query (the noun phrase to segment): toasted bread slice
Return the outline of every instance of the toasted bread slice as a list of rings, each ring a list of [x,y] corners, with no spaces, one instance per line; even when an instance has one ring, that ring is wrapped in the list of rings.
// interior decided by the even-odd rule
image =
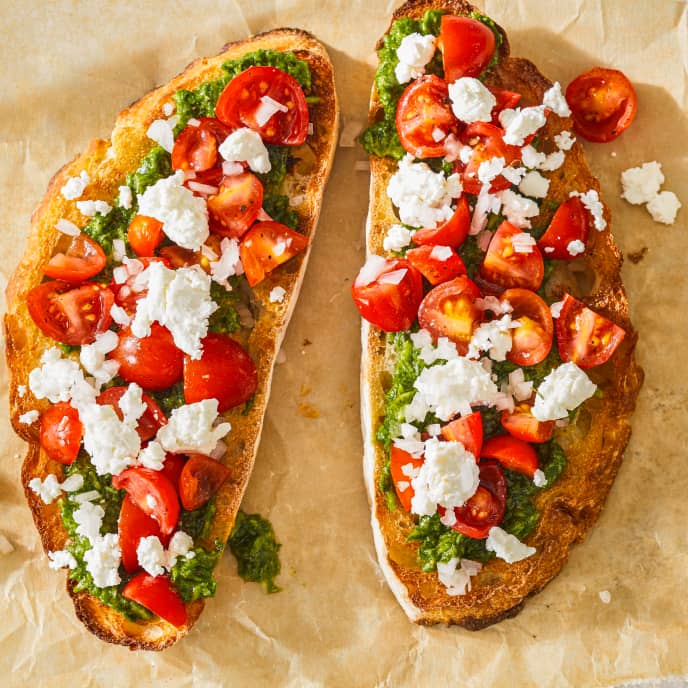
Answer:
[[[610,231],[591,231],[586,257],[576,262],[583,272],[562,274],[561,289],[571,279],[587,285],[585,302],[593,309],[622,326],[627,337],[608,364],[587,372],[603,392],[603,398],[592,398],[578,411],[576,422],[563,429],[557,429],[555,437],[566,451],[569,466],[555,484],[536,496],[536,506],[541,515],[538,526],[525,542],[537,548],[537,554],[511,565],[497,558],[484,565],[482,571],[472,579],[472,590],[463,596],[450,596],[435,572],[421,572],[417,557],[418,544],[406,540],[415,523],[413,517],[400,508],[391,511],[379,486],[380,472],[385,462],[384,448],[375,439],[375,432],[385,412],[385,391],[393,361],[384,333],[364,321],[362,331],[362,419],[364,446],[364,473],[372,514],[372,528],[379,562],[391,588],[410,619],[420,624],[449,623],[476,630],[518,614],[527,598],[541,590],[564,567],[571,545],[582,541],[600,514],[620,464],[631,432],[629,422],[644,375],[633,358],[636,335],[629,319],[627,299],[620,278],[621,257]],[[504,37],[499,64],[485,80],[488,86],[520,92],[523,106],[540,105],[545,91],[552,85],[529,60],[510,57],[505,31],[499,28]],[[370,205],[367,226],[367,254],[383,254],[383,239],[390,225],[398,221],[385,189],[398,164],[393,159],[371,157]],[[599,190],[599,185],[588,169],[582,148],[577,142],[566,156],[565,164],[554,173],[545,173],[551,181],[548,199],[560,203],[573,191]],[[452,14],[468,15],[477,9],[462,0],[410,0],[394,13],[393,20],[406,16],[420,18],[428,9],[443,9]],[[545,148],[555,134],[572,128],[572,120],[551,116],[541,134]],[[374,87],[370,107],[370,122],[376,121],[382,110]],[[543,207],[541,216],[533,219],[533,226],[546,224],[554,212]],[[605,219],[610,222],[609,209],[605,207]]]
[[[29,315],[26,302],[27,292],[42,280],[42,268],[55,251],[61,235],[53,227],[60,218],[69,218],[81,226],[85,223],[71,202],[65,201],[59,191],[68,178],[86,169],[90,177],[89,194],[98,199],[112,199],[128,173],[135,171],[144,155],[155,145],[145,134],[150,123],[161,115],[161,108],[181,88],[189,89],[220,75],[222,62],[259,49],[291,51],[311,66],[313,90],[321,99],[311,109],[314,132],[307,140],[298,177],[299,227],[309,238],[309,248],[253,289],[259,313],[246,345],[259,373],[254,404],[245,416],[240,406],[224,414],[232,424],[225,461],[231,469],[231,477],[216,496],[216,513],[207,540],[198,544],[208,546],[217,539],[225,543],[231,531],[253,466],[270,391],[272,370],[303,279],[338,136],[338,109],[332,65],[323,45],[307,32],[293,29],[278,29],[227,45],[217,56],[195,60],[183,73],[145,96],[118,115],[110,140],[93,140],[85,152],[60,170],[51,181],[45,197],[33,215],[25,254],[7,288],[8,308],[5,323],[10,384],[10,410],[14,430],[30,444],[22,470],[22,483],[46,552],[63,549],[67,538],[57,503],[46,505],[27,487],[30,479],[61,471],[61,465],[49,460],[38,444],[37,422],[30,426],[18,422],[19,415],[31,409],[47,407],[47,402],[37,402],[30,393],[20,396],[18,386],[26,386],[29,372],[38,365],[43,351],[55,343],[40,332]],[[187,633],[204,608],[202,600],[187,605],[188,624],[180,629],[160,619],[143,623],[133,623],[86,592],[75,593],[69,580],[67,585],[80,620],[99,638],[135,649],[161,650],[176,642]],[[283,302],[271,303],[267,296],[277,283],[287,290]]]

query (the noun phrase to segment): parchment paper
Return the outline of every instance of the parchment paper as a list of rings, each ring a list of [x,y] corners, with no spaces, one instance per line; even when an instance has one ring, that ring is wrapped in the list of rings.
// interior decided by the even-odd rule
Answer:
[[[326,196],[309,272],[284,347],[287,361],[277,368],[260,452],[243,507],[269,516],[282,543],[282,593],[266,597],[259,585],[242,582],[228,553],[217,570],[218,592],[189,636],[164,654],[135,653],[97,641],[76,619],[64,587],[65,573],[49,570],[18,483],[24,447],[0,418],[2,519],[0,529],[15,549],[0,558],[0,681],[4,685],[67,686],[154,685],[175,686],[380,686],[431,685],[606,686],[646,677],[663,677],[688,673],[686,571],[688,567],[686,442],[688,389],[685,383],[688,287],[686,276],[688,182],[686,176],[688,37],[688,8],[684,2],[604,0],[486,0],[484,10],[508,29],[514,54],[530,57],[545,74],[564,83],[596,63],[620,68],[634,81],[639,99],[638,117],[630,130],[612,145],[586,145],[593,170],[600,178],[618,243],[627,255],[647,250],[640,263],[625,262],[623,274],[640,339],[637,353],[647,375],[625,460],[603,516],[585,543],[574,549],[566,569],[514,619],[477,633],[445,628],[421,628],[409,623],[383,582],[375,558],[362,479],[358,397],[359,321],[349,297],[350,282],[362,261],[368,175],[354,166],[366,156],[359,148],[340,148]],[[0,55],[4,71],[0,117],[1,268],[3,285],[21,255],[30,215],[52,174],[95,136],[108,136],[116,113],[155,85],[169,79],[195,57],[215,53],[224,42],[282,25],[308,28],[328,45],[334,62],[344,121],[349,132],[365,119],[373,68],[370,55],[395,3],[366,0],[265,0],[170,2],[147,0],[26,2],[3,1]],[[673,228],[653,223],[645,210],[620,200],[619,173],[624,169],[655,158],[662,162],[668,187],[685,203]],[[605,605],[597,593],[610,592],[611,602]],[[6,405],[6,376],[2,380],[3,409]]]

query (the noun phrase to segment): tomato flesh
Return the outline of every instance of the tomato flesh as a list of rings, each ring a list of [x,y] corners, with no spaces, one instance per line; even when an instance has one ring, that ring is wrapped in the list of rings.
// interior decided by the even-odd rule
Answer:
[[[167,453],[165,459],[162,470],[162,472],[176,489],[179,490],[179,482],[182,471],[187,459],[184,455]]]
[[[66,465],[72,464],[77,457],[83,436],[83,425],[79,418],[78,411],[67,402],[58,402],[47,409],[41,414],[40,421],[39,440],[42,447],[51,459]]]
[[[138,561],[137,550],[140,539],[145,537],[154,536],[158,537],[165,546],[169,538],[164,537],[157,521],[140,509],[128,494],[122,502],[118,523],[119,543],[122,555],[122,564],[127,572],[133,573],[141,568]]]
[[[231,132],[229,128],[214,118],[201,118],[196,125],[189,124],[179,134],[174,144],[171,160],[173,169],[177,170],[192,171],[199,173],[207,171],[214,167],[218,161],[218,147]]]
[[[503,302],[508,302],[513,309],[511,315],[512,320],[520,323],[518,327],[511,330],[512,338],[512,348],[507,354],[507,359],[513,363],[522,366],[536,365],[545,359],[551,350],[554,329],[550,309],[544,300],[534,292],[526,289],[518,288],[505,290],[499,299]]]
[[[462,275],[452,280],[433,288],[425,297],[420,305],[418,316],[420,326],[431,333],[435,341],[440,337],[446,337],[455,343],[460,354],[465,355],[468,351],[468,346],[474,331],[483,319],[482,311],[475,305],[475,300],[480,297],[480,290],[468,277]]]
[[[434,246],[422,246],[408,250],[406,256],[410,264],[418,270],[433,286],[451,280],[458,276],[466,273],[466,267],[460,256],[450,247]],[[450,255],[445,258],[441,250],[446,250]]]
[[[608,142],[620,136],[633,122],[637,108],[637,96],[631,83],[623,73],[613,69],[595,67],[580,75],[570,83],[566,90],[565,97],[572,112],[575,131],[586,139],[593,142]]]
[[[538,467],[538,459],[537,454],[532,446],[526,442],[509,435],[501,435],[488,439],[483,445],[481,453],[482,458],[495,459],[504,467],[523,474],[532,479]]]
[[[143,442],[152,439],[160,428],[167,423],[167,419],[163,411],[149,395],[142,393],[142,400],[145,404],[146,408],[144,412],[137,422],[137,432]],[[116,386],[104,390],[96,399],[97,403],[103,405],[111,405],[121,421],[123,418],[123,413],[119,405],[119,401],[129,388],[125,386]]]
[[[177,627],[183,627],[187,621],[186,608],[182,599],[171,583],[167,575],[154,577],[147,573],[142,572],[130,580],[122,590],[123,597],[137,602],[166,621]]]
[[[400,503],[405,510],[410,513],[411,509],[411,502],[414,495],[414,489],[411,483],[412,477],[405,474],[402,469],[406,466],[410,464],[414,470],[418,469],[422,466],[424,459],[412,457],[409,453],[393,445],[390,450],[390,470],[396,494]]]
[[[212,231],[223,236],[239,238],[244,235],[256,220],[262,208],[263,198],[263,186],[258,178],[250,172],[245,172],[240,174],[224,177],[217,194],[209,197],[207,201],[207,205],[210,218],[215,221],[211,224]]]
[[[420,229],[413,234],[413,242],[418,245],[441,245],[456,248],[462,244],[468,235],[471,222],[471,211],[465,196],[461,196],[457,203],[454,214],[447,222],[434,229]]]
[[[495,36],[490,28],[480,21],[468,17],[451,15],[447,14],[441,17],[441,28],[439,40],[443,55],[443,61],[445,77],[448,82],[452,82],[463,76],[476,77],[485,69],[492,59],[496,46]]]
[[[74,237],[69,247],[65,253],[56,253],[44,267],[44,274],[51,278],[77,284],[95,276],[103,270],[107,261],[106,255],[100,245],[82,232],[79,236]]]
[[[546,442],[551,439],[555,425],[555,421],[539,421],[532,414],[532,405],[528,402],[523,402],[515,406],[514,412],[503,411],[500,418],[501,424],[504,428],[511,436],[523,441],[537,444]]]
[[[600,365],[608,361],[625,337],[625,331],[610,320],[596,313],[572,296],[566,293],[559,317],[556,321],[556,332],[559,351],[561,357],[564,362],[573,362],[581,368],[586,369]]]
[[[129,244],[137,255],[147,257],[153,256],[156,248],[161,242],[163,238],[163,224],[158,220],[148,216],[140,215],[136,215],[130,224],[127,231]]]
[[[497,127],[501,127],[501,123],[499,121],[499,115],[503,110],[515,108],[521,100],[521,94],[519,93],[506,90],[496,89],[490,89],[496,100],[496,104],[491,113],[492,118],[491,123]]]
[[[470,414],[457,419],[444,426],[441,431],[442,435],[446,440],[460,442],[465,448],[469,452],[474,456],[478,463],[483,442],[483,426],[482,417],[479,412],[474,412]]]
[[[568,250],[568,245],[573,241],[580,241],[587,245],[589,230],[588,215],[579,197],[571,197],[559,206],[544,234],[538,242],[538,246],[546,258],[562,260],[571,260],[575,258]]]
[[[418,308],[423,298],[423,285],[421,273],[405,259],[384,260],[378,258],[379,262],[374,275],[368,274],[370,270],[370,261],[361,269],[352,286],[352,295],[355,305],[364,319],[386,332],[394,332],[408,329],[415,320],[418,312]]]
[[[194,454],[189,457],[182,469],[179,480],[179,493],[183,508],[190,511],[201,507],[217,492],[230,476],[231,472],[229,468],[220,462],[210,457],[198,454]]]

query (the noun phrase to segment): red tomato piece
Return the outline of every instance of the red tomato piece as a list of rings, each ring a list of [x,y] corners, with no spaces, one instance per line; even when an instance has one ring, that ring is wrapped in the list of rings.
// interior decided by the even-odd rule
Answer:
[[[162,472],[177,490],[179,490],[179,482],[182,471],[187,459],[184,455],[167,453],[164,462]]]
[[[523,402],[515,406],[514,412],[503,411],[500,418],[502,426],[511,436],[523,441],[539,444],[548,441],[552,436],[555,424],[555,421],[539,421],[532,414],[532,405],[528,402]]]
[[[304,235],[292,230],[284,225],[273,221],[257,222],[242,239],[240,246],[240,256],[249,285],[254,286],[263,280],[267,274],[308,247],[308,238]]]
[[[66,465],[72,464],[77,457],[83,436],[83,426],[79,418],[78,412],[67,402],[58,402],[47,409],[41,414],[39,436],[41,446],[51,459]]]
[[[610,320],[598,314],[567,293],[564,298],[564,302],[559,317],[556,321],[556,333],[560,356],[564,362],[573,362],[581,368],[586,369],[600,365],[608,361],[625,337],[625,331]]]
[[[474,331],[481,321],[483,316],[482,312],[475,304],[475,300],[480,297],[480,290],[467,276],[461,275],[455,279],[433,288],[425,297],[420,305],[418,316],[419,323],[422,328],[429,330],[435,341],[440,337],[447,337],[456,344],[458,352],[463,356],[467,353],[470,340]]]
[[[479,412],[474,412],[469,415],[457,419],[444,426],[441,431],[443,437],[447,440],[460,442],[464,446],[466,450],[473,454],[478,463],[483,442],[483,428],[482,417]]]
[[[434,229],[422,229],[415,232],[413,236],[413,242],[418,245],[441,245],[456,248],[462,244],[467,237],[471,222],[471,212],[466,197],[462,196],[457,202],[454,214],[450,220]]]
[[[259,133],[264,142],[269,143],[294,146],[303,144],[307,138],[309,118],[308,108],[303,91],[297,81],[290,75],[274,67],[254,66],[240,73],[231,80],[219,97],[216,107],[216,114],[219,120],[233,130],[244,127],[248,127]],[[265,106],[262,98],[270,98],[287,109],[286,113],[280,110],[274,114],[264,123],[260,123],[260,114]]]
[[[114,302],[114,295],[110,289],[98,283],[88,282],[77,287],[61,281],[50,281],[39,284],[27,293],[27,305],[30,314],[35,323],[43,333],[61,343],[77,346],[92,343],[97,335],[108,329],[111,322],[110,309]]]
[[[575,257],[568,251],[568,245],[573,241],[581,240],[583,244],[587,244],[589,230],[588,215],[579,197],[571,197],[560,205],[556,211],[547,229],[538,242],[538,246],[546,259],[571,260]]]
[[[157,536],[165,547],[170,539],[164,536],[157,521],[140,509],[128,494],[123,500],[118,522],[119,543],[122,555],[122,563],[127,572],[133,573],[141,568],[138,561],[137,550],[140,539],[146,537]]]
[[[175,345],[171,333],[164,327],[154,322],[151,326],[151,335],[139,339],[132,334],[130,327],[126,327],[119,331],[118,347],[109,355],[120,364],[118,374],[128,382],[135,382],[145,389],[156,391],[167,388],[182,378],[183,370],[183,353]]]
[[[390,461],[391,475],[394,485],[395,491],[400,503],[405,510],[410,513],[411,507],[411,501],[414,495],[414,489],[411,483],[412,477],[405,474],[402,469],[410,463],[413,469],[417,469],[422,466],[424,459],[412,457],[409,453],[393,445],[391,446]]]
[[[216,118],[201,118],[196,125],[189,124],[179,134],[174,144],[171,161],[173,169],[178,170],[193,171],[198,173],[207,171],[214,167],[218,160],[218,147],[232,131]]]
[[[230,476],[231,472],[229,468],[220,462],[210,457],[198,454],[192,454],[188,459],[183,467],[179,480],[179,493],[183,508],[190,511],[201,507],[217,492]]]
[[[136,277],[139,275],[130,275],[123,284],[118,284],[111,280],[109,287],[114,294],[115,303],[124,309],[127,313],[132,314],[135,312],[137,302],[147,294],[148,289],[139,287],[136,283]],[[172,267],[171,262],[165,257],[141,257],[137,259],[143,264],[143,269],[147,268],[152,262],[162,262],[167,268]],[[160,250],[165,251],[168,246]]]
[[[608,142],[620,136],[633,122],[637,108],[637,96],[631,83],[621,71],[605,68],[595,67],[580,75],[570,83],[566,90],[565,96],[572,113],[575,131],[586,139],[593,142]]]
[[[513,321],[518,320],[520,324],[517,328],[511,330],[512,338],[512,348],[507,354],[507,359],[513,363],[522,366],[535,365],[545,359],[549,353],[552,345],[554,327],[550,310],[545,301],[533,291],[520,288],[515,288],[504,291],[500,299],[503,302],[507,301],[513,309],[511,315]]]
[[[495,36],[490,28],[485,24],[475,19],[463,16],[456,16],[447,14],[441,17],[441,29],[439,39],[439,44],[443,53],[443,61],[445,78],[448,82],[452,82],[463,76],[476,77],[485,69],[492,59],[496,46]]]
[[[519,93],[506,90],[496,89],[490,89],[492,93],[495,97],[497,102],[491,113],[492,119],[491,123],[497,127],[501,127],[501,123],[499,121],[499,115],[503,110],[515,108],[521,100],[521,94]]]
[[[448,134],[457,134],[459,127],[459,121],[452,112],[447,82],[435,75],[426,75],[411,82],[404,91],[398,103],[396,114],[396,127],[403,148],[417,158],[428,158],[443,157],[446,153],[444,140]],[[433,135],[437,130],[444,135],[437,142]]]
[[[262,208],[263,198],[263,186],[258,178],[250,172],[245,172],[240,174],[224,177],[217,194],[209,197],[207,201],[209,215],[213,219],[212,230],[216,233],[225,236],[238,238],[244,235],[256,220]]]
[[[160,428],[167,423],[167,418],[162,410],[154,400],[148,395],[143,392],[142,400],[146,405],[146,409],[138,421],[136,430],[143,442],[152,439]],[[118,402],[129,387],[123,386],[116,386],[104,390],[96,399],[97,403],[103,405],[109,405],[113,407],[120,420],[123,419],[123,414]]]
[[[405,259],[386,260],[377,257],[374,264],[370,259],[361,269],[352,286],[352,295],[354,302],[362,317],[374,325],[387,332],[394,332],[408,329],[417,317],[418,308],[423,298],[423,285],[421,273]]]
[[[136,215],[133,219],[128,228],[128,240],[131,247],[138,256],[143,256],[148,257],[153,256],[156,248],[161,242],[163,238],[163,224],[158,220],[154,218],[142,215]]]
[[[127,468],[118,475],[112,477],[112,485],[117,489],[124,489],[138,508],[157,522],[163,535],[170,535],[176,527],[179,518],[180,508],[176,489],[162,472],[141,467]]]
[[[522,253],[515,251],[511,238],[523,232],[505,220],[499,227],[491,239],[480,270],[481,277],[502,288],[520,287],[534,291],[540,287],[544,276],[544,264],[542,255],[536,245],[532,246],[530,253]]]
[[[406,257],[410,264],[422,273],[423,275],[433,286],[450,280],[458,276],[466,273],[466,268],[462,259],[454,250],[447,246],[421,246],[408,251]],[[450,255],[444,259],[436,256],[442,255],[442,250],[450,251]]]
[[[532,479],[538,467],[538,459],[537,454],[531,445],[510,435],[500,435],[486,440],[482,448],[481,457],[496,460],[504,467],[523,474]]]
[[[44,274],[54,279],[76,284],[95,276],[102,271],[106,264],[107,259],[101,246],[82,232],[77,236],[73,238],[69,247],[65,253],[56,253],[44,267]]]
[[[130,580],[122,590],[123,597],[137,602],[166,621],[177,627],[183,627],[187,621],[187,614],[183,600],[171,583],[167,575],[154,577],[147,573],[142,572]]]
[[[457,169],[462,170],[462,182],[464,193],[478,194],[483,186],[478,177],[478,170],[481,163],[496,157],[503,157],[507,166],[521,159],[521,149],[517,146],[506,144],[503,140],[503,130],[489,123],[481,122],[476,122],[467,126],[461,136],[461,142],[472,147],[473,153],[469,162],[465,165],[457,162]],[[511,184],[503,175],[499,175],[491,182],[490,191],[494,192],[510,188]]]
[[[475,494],[462,506],[454,509],[456,522],[451,528],[465,535],[477,539],[485,539],[489,534],[491,528],[497,526],[502,522],[506,508],[507,487],[506,482],[502,469],[495,461],[481,461],[479,465],[480,471],[480,483]],[[444,515],[445,509],[438,506],[439,515]]]
[[[218,410],[221,412],[244,403],[255,393],[258,381],[256,368],[251,358],[245,349],[229,336],[217,333],[209,333],[202,342],[203,350],[201,358],[195,360],[187,355],[184,360],[184,394],[186,403],[190,404],[206,399],[216,398],[219,403]]]

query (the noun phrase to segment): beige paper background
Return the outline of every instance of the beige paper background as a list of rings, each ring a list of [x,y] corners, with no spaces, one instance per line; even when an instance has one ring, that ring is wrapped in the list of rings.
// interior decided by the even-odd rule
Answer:
[[[509,30],[513,54],[529,57],[549,76],[564,83],[596,63],[621,68],[635,83],[640,103],[635,125],[612,145],[587,145],[592,170],[599,175],[620,250],[629,253],[648,247],[643,261],[622,268],[639,337],[638,356],[647,376],[634,421],[634,434],[606,510],[587,542],[573,550],[567,568],[515,618],[478,633],[410,625],[383,581],[376,563],[362,478],[358,406],[359,321],[349,298],[350,281],[362,261],[368,175],[354,168],[365,156],[359,148],[340,148],[325,199],[319,230],[299,304],[285,342],[286,362],[277,368],[261,447],[243,507],[269,515],[282,543],[282,593],[266,597],[258,585],[242,583],[228,554],[217,569],[218,592],[189,636],[164,654],[136,653],[102,643],[81,628],[64,588],[64,573],[49,571],[18,484],[23,445],[12,433],[4,414],[1,420],[0,532],[9,538],[16,551],[0,558],[0,679],[3,685],[67,686],[154,685],[167,686],[379,686],[432,685],[607,686],[647,677],[662,677],[688,673],[688,598],[685,593],[688,558],[685,440],[688,391],[686,381],[688,206],[672,228],[653,223],[643,207],[629,207],[619,196],[620,170],[655,158],[663,163],[667,184],[687,204],[688,7],[685,2],[604,0],[485,0],[484,10]],[[155,85],[167,80],[195,57],[217,52],[224,42],[282,25],[308,28],[327,44],[334,63],[344,122],[364,121],[373,70],[369,58],[396,2],[344,0],[141,1],[3,1],[0,15],[2,80],[0,111],[0,266],[2,287],[22,253],[30,215],[52,174],[95,136],[107,136],[117,112]],[[602,604],[597,594],[609,589],[612,603]],[[3,372],[0,391],[6,409],[6,376]]]

